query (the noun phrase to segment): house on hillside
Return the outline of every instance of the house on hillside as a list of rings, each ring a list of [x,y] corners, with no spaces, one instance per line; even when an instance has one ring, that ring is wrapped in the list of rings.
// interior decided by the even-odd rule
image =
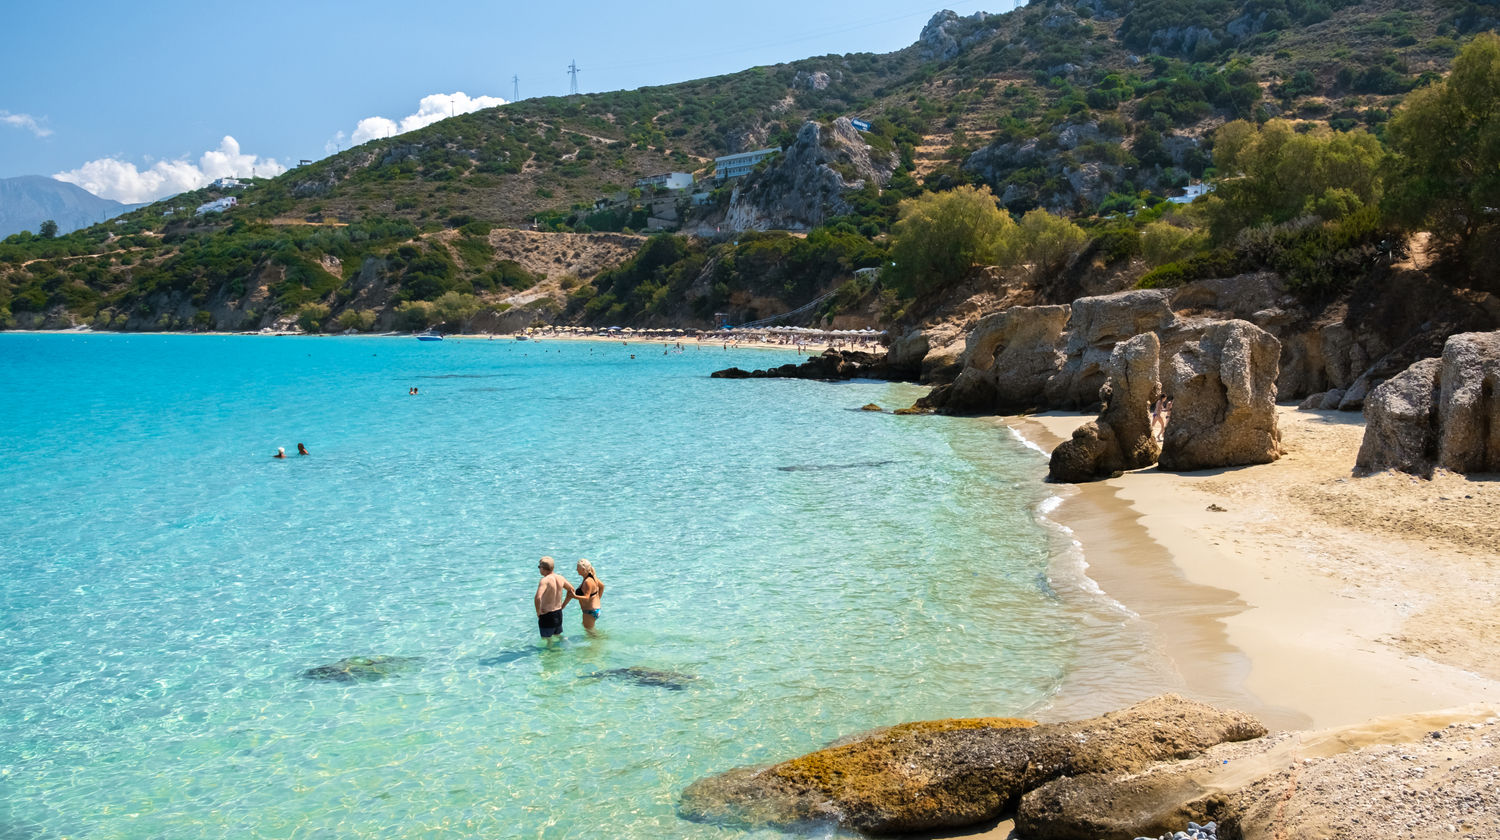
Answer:
[[[227,210],[237,204],[237,198],[233,196],[227,196],[200,205],[195,211],[195,215],[202,215],[212,212],[222,212]]]
[[[672,191],[686,190],[692,187],[695,179],[691,173],[679,172],[668,173],[648,176],[635,181],[634,186],[638,188],[645,189],[654,187]]]
[[[719,157],[715,159],[715,179],[722,180],[743,176],[751,172],[759,162],[779,152],[779,148],[773,147]]]
[[[242,182],[234,178],[226,177],[222,177],[213,181],[210,186],[219,189],[224,189],[237,188],[243,186]]]

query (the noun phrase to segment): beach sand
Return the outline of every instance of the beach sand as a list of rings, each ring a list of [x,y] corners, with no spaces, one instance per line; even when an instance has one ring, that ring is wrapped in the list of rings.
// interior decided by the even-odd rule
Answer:
[[[1361,415],[1280,408],[1277,413],[1287,455],[1273,464],[1181,474],[1146,469],[1076,488],[1053,515],[1081,541],[1092,577],[1105,592],[1147,620],[1191,697],[1252,712],[1274,729],[1326,728],[1386,716],[1500,701],[1500,478],[1441,474],[1431,482],[1396,473],[1354,479],[1351,469],[1364,431]],[[1005,419],[1024,436],[1049,450],[1091,417],[1052,413]]]

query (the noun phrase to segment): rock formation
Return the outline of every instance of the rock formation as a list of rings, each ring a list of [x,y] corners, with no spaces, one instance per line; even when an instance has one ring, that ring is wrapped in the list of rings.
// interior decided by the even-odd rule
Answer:
[[[802,126],[794,142],[780,155],[772,159],[764,172],[749,177],[737,191],[722,225],[731,230],[756,230],[815,227],[829,217],[852,212],[844,196],[870,182],[882,185],[887,182],[899,160],[894,153],[877,158],[847,117],[838,117],[828,128],[810,120]]]
[[[969,825],[998,817],[1027,792],[1059,777],[1089,774],[1122,774],[1140,771],[1156,762],[1187,759],[1218,743],[1259,738],[1267,731],[1253,718],[1168,695],[1143,702],[1121,711],[1084,721],[1038,725],[1010,719],[975,719],[935,721],[894,726],[769,768],[742,768],[695,782],[682,793],[681,814],[694,820],[791,827],[817,822],[836,822],[845,828],[872,833],[910,832]]]
[[[828,381],[844,381],[855,378],[898,379],[887,363],[888,354],[853,351],[842,351],[830,348],[818,356],[811,357],[801,365],[787,364],[770,369],[749,371],[734,367],[713,372],[710,378],[731,379],[774,378],[792,378]]]
[[[960,363],[961,371],[952,384],[934,392],[918,404],[955,413],[991,412],[1005,413],[1032,409],[1043,405],[1045,383],[1061,368],[1063,357],[1059,344],[1063,329],[1071,312],[1068,306],[1042,306],[1038,307],[1014,307],[981,320],[969,334]]]
[[[1500,471],[1500,332],[1455,334],[1445,342],[1441,359],[1424,359],[1374,389],[1365,403],[1366,431],[1356,462],[1356,471],[1365,474],[1389,468],[1429,478],[1436,467],[1462,473]]]
[[[1169,293],[1162,290],[1133,290],[1109,295],[1081,298],[1073,302],[1063,348],[1065,359],[1061,370],[1048,381],[1045,389],[1048,405],[1057,408],[1083,408],[1094,404],[1106,375],[1106,369],[1116,344],[1137,335],[1148,332],[1160,333],[1172,325],[1175,317],[1169,303]]]
[[[1159,374],[1160,342],[1155,333],[1144,333],[1117,345],[1112,353],[1109,376],[1098,394],[1104,407],[1098,419],[1085,424],[1074,432],[1071,439],[1058,446],[1052,453],[1049,466],[1049,480],[1063,482],[1084,482],[1106,477],[1120,471],[1146,467],[1155,463],[1161,451],[1151,428],[1150,408],[1161,394]]]
[[[1278,459],[1281,451],[1275,408],[1280,343],[1270,334],[1245,321],[1234,320],[1212,324],[1198,341],[1186,343],[1172,358],[1166,374],[1165,393],[1174,402],[1158,465],[1164,470],[1182,471],[1265,463]]]

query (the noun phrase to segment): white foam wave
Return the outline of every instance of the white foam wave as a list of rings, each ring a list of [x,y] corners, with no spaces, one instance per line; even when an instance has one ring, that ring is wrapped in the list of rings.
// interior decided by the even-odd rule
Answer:
[[[1075,536],[1071,528],[1051,518],[1051,514],[1057,510],[1064,500],[1064,496],[1053,494],[1039,502],[1034,509],[1037,521],[1057,535],[1057,542],[1065,541],[1067,546],[1056,552],[1048,573],[1049,583],[1059,592],[1076,591],[1092,603],[1100,606],[1107,612],[1129,619],[1138,619],[1139,615],[1121,602],[1110,596],[1088,573],[1090,565],[1087,561],[1083,545]]]
[[[1018,441],[1027,447],[1045,456],[1050,457],[1050,452],[1038,444],[1028,438],[1015,428],[1007,425],[1007,428],[1014,437]]]

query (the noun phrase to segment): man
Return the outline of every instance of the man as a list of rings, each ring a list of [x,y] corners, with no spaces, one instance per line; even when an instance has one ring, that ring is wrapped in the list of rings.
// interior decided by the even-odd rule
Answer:
[[[555,564],[553,558],[545,556],[538,561],[541,578],[534,600],[540,634],[550,649],[554,637],[562,640],[563,608],[565,597],[572,594],[574,588],[563,578],[554,572]]]

